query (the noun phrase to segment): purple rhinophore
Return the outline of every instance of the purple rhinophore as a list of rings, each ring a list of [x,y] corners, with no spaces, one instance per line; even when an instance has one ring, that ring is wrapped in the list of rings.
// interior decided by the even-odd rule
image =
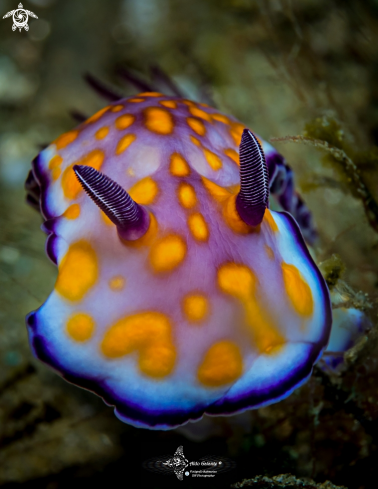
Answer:
[[[248,129],[244,129],[239,149],[240,169],[240,191],[236,200],[236,208],[239,215],[244,222],[249,225],[254,226],[261,224],[269,199],[269,178],[267,165],[266,165],[264,153],[257,139]]]
[[[284,211],[291,213],[298,223],[305,239],[311,246],[317,238],[317,232],[312,219],[312,215],[302,198],[295,189],[293,172],[289,165],[285,161],[284,157],[274,150],[267,155],[266,159],[270,180],[270,191]]]
[[[73,169],[82,187],[93,201],[107,216],[116,226],[120,237],[126,240],[135,240],[143,236],[148,229],[149,225],[149,217],[146,211],[132,199],[128,193],[118,184],[104,174],[89,166],[79,165],[75,165]]]

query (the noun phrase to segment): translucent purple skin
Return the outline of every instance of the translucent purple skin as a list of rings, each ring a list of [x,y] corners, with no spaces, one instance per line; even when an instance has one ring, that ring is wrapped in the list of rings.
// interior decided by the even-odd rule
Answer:
[[[86,238],[97,252],[100,273],[97,282],[81,301],[72,303],[54,290],[44,305],[27,317],[30,342],[35,355],[58,372],[68,381],[94,392],[115,408],[115,413],[122,421],[144,428],[169,429],[200,418],[205,413],[212,415],[227,415],[279,401],[307,380],[328,342],[332,318],[328,288],[309,253],[295,219],[288,213],[271,212],[277,231],[264,219],[259,229],[243,234],[231,229],[223,219],[220,205],[203,186],[202,177],[224,188],[233,188],[239,184],[239,167],[224,152],[225,148],[239,150],[226,125],[217,121],[198,120],[206,127],[206,135],[199,136],[186,122],[190,107],[177,98],[161,96],[135,104],[122,100],[110,106],[123,105],[121,112],[107,112],[97,121],[79,126],[79,137],[59,152],[53,143],[33,161],[33,178],[39,185],[41,213],[46,220],[43,227],[48,235],[46,251],[53,262],[60,266],[70,244]],[[107,155],[100,170],[127,191],[141,178],[152,176],[160,191],[155,202],[143,207],[156,217],[161,233],[175,232],[186,239],[187,256],[179,268],[161,277],[146,272],[147,251],[132,251],[120,240],[115,226],[109,227],[101,217],[100,211],[83,191],[75,199],[67,199],[62,192],[60,179],[53,181],[48,164],[57,153],[63,158],[62,172],[92,150],[100,148]],[[135,356],[109,360],[102,355],[99,346],[105,332],[114,322],[127,315],[145,310],[154,310],[170,316],[174,325],[173,335],[178,357],[173,372],[164,379],[152,379],[137,370]],[[217,269],[226,262],[242,264],[250,268],[258,278],[260,304],[272,315],[285,339],[281,350],[274,354],[258,351],[242,334],[239,323],[243,308],[238,300],[223,293],[217,284]],[[243,373],[236,381],[215,387],[200,385],[196,373],[206,351],[217,341],[235,341],[243,354]],[[169,162],[173,152],[181,152],[190,166],[190,176],[183,178],[195,188],[198,201],[196,210],[202,213],[211,234],[206,242],[198,242],[187,232],[187,211],[178,205],[177,196],[178,177],[170,175]],[[262,142],[270,175],[271,190],[277,193],[282,202],[300,215],[304,223],[313,231],[308,213],[293,190],[291,174],[282,157],[267,143]],[[311,289],[315,309],[309,318],[300,317],[291,305],[282,280],[281,262],[294,265]],[[172,135],[156,135],[144,127],[142,112],[146,107],[159,107],[159,101],[177,101],[178,108],[170,110],[176,124]],[[181,309],[181,299],[184,294],[200,289],[211,301],[211,315],[200,327],[187,324]],[[66,319],[75,311],[89,312],[96,319],[96,333],[87,343],[79,344],[66,334]],[[138,137],[121,158],[114,155],[120,137],[132,132]],[[119,274],[126,276],[128,285],[122,293],[109,291],[108,278]],[[125,113],[136,115],[135,123],[123,132],[114,128],[115,119]],[[203,148],[213,152],[221,159],[223,166],[217,170],[211,168],[204,157]],[[74,220],[65,219],[64,213],[72,203],[80,204],[80,216]],[[105,125],[111,128],[108,137],[98,142],[93,135]],[[214,109],[196,106],[207,114],[218,114]],[[190,140],[190,135],[201,141],[201,148]],[[274,258],[267,253],[266,246],[270,247]]]

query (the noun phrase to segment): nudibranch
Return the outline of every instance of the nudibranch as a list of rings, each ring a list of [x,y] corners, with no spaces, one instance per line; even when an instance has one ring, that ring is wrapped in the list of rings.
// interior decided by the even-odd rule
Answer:
[[[275,212],[269,209],[269,191],[276,194],[283,207],[292,212],[304,230],[309,230],[309,213],[293,189],[292,180],[282,158],[274,149],[235,119],[205,105],[156,93],[142,93],[137,96],[112,103],[72,130],[62,135],[36,157],[27,184],[31,203],[38,197],[47,237],[47,254],[58,267],[58,277],[53,292],[42,306],[27,317],[30,344],[36,356],[59,372],[66,380],[94,392],[115,408],[116,415],[123,421],[138,427],[157,429],[169,429],[201,418],[202,414],[227,415],[281,400],[306,381],[327,344],[332,320],[329,293],[325,282],[308,251],[296,220],[287,212]]]

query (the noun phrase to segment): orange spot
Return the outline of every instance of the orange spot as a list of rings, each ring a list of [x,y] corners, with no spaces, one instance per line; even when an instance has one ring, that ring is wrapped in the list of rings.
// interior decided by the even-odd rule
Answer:
[[[158,230],[158,226],[157,221],[154,215],[150,212],[149,214],[150,222],[149,227],[147,231],[143,236],[136,240],[132,241],[127,241],[126,244],[129,247],[140,248],[138,247],[146,246],[150,245],[154,240],[157,234]]]
[[[268,208],[266,208],[264,215],[264,222],[265,220],[273,232],[277,232],[279,230],[277,225],[272,215],[272,214]]]
[[[190,175],[190,168],[187,162],[183,156],[181,154],[177,153],[173,153],[171,156],[170,161],[170,171],[173,176],[184,177]]]
[[[160,97],[164,95],[158,92],[145,92],[143,93],[138,94],[138,96],[151,97]]]
[[[170,112],[162,108],[156,107],[149,107],[143,110],[144,121],[145,127],[152,132],[163,135],[167,135],[172,133],[174,129],[174,121],[172,116]]]
[[[261,226],[250,226],[243,221],[242,220],[239,215],[236,208],[236,201],[237,195],[233,195],[224,203],[223,212],[223,216],[225,220],[228,225],[234,232],[243,234],[247,234],[253,232],[259,232]]]
[[[97,149],[92,151],[80,160],[72,164],[66,168],[62,176],[62,187],[65,197],[69,199],[73,199],[77,197],[80,192],[81,192],[82,188],[73,170],[73,165],[85,165],[90,166],[96,169],[96,170],[100,170],[104,160],[105,155],[102,150]]]
[[[209,232],[207,224],[202,214],[198,213],[194,213],[189,216],[188,221],[188,225],[191,232],[194,238],[199,241],[207,241],[209,237]]]
[[[204,177],[202,177],[202,181],[206,189],[214,199],[218,202],[223,203],[226,199],[230,198],[232,194],[231,195],[230,191],[223,187],[218,185]]]
[[[92,116],[86,120],[86,124],[90,123],[95,122],[107,111],[109,110],[109,107],[106,107],[100,110]]]
[[[121,275],[119,275],[112,277],[109,281],[109,286],[111,290],[116,291],[120,291],[124,289],[126,281],[125,280]]]
[[[201,120],[189,117],[186,120],[190,128],[199,135],[201,136],[205,135],[206,131],[206,129],[202,121]]]
[[[57,167],[53,169],[51,173],[52,179],[54,181],[55,181],[60,177],[61,173],[61,169],[58,167]]]
[[[194,187],[190,184],[182,181],[178,187],[178,196],[180,204],[185,208],[189,209],[195,206],[197,202],[196,191],[195,193]]]
[[[109,226],[114,226],[114,224],[105,213],[101,210],[100,209],[100,213],[101,217],[106,225]]]
[[[201,142],[196,138],[194,136],[190,135],[190,138],[193,144],[195,144],[195,145],[200,147],[201,146]]]
[[[241,139],[243,131],[245,127],[244,125],[239,123],[233,122],[231,125],[230,134],[232,137],[236,145],[239,146],[241,142]]]
[[[78,137],[79,133],[79,131],[75,130],[73,130],[59,136],[55,141],[56,149],[58,150],[63,149],[73,142]]]
[[[109,131],[109,127],[105,126],[101,128],[95,133],[95,134],[96,139],[102,140],[103,139],[108,135]]]
[[[188,106],[191,107],[195,107],[198,105],[194,102],[189,100],[184,100],[186,99],[182,100],[182,104],[183,103]]]
[[[274,260],[275,256],[274,257],[274,253],[271,247],[267,245],[265,245],[265,250],[269,259]]]
[[[224,153],[230,158],[239,166],[240,166],[239,158],[239,154],[234,150],[232,148],[228,148],[224,150]]]
[[[117,112],[121,111],[124,107],[123,105],[116,105],[112,107],[111,110],[113,112]]]
[[[178,235],[171,234],[171,235],[166,236],[155,243],[151,249],[149,257],[150,263],[154,271],[158,273],[171,271],[180,265],[184,259],[186,254],[186,244],[182,237]]]
[[[209,387],[219,387],[236,381],[242,375],[243,369],[243,361],[239,347],[231,341],[225,340],[224,341],[220,341],[211,346],[206,353],[202,362],[198,369],[197,376],[199,381],[203,384]]]
[[[118,155],[124,152],[136,139],[136,135],[134,134],[126,134],[126,135],[122,137],[119,141],[117,145],[116,151],[116,155]]]
[[[61,156],[57,155],[53,156],[55,157],[52,157],[49,163],[49,169],[52,170],[56,168],[60,167],[61,163],[63,162],[63,158]]]
[[[145,99],[143,98],[132,98],[128,100],[128,102],[133,103],[140,103],[145,101]]]
[[[202,110],[197,107],[193,106],[192,106],[190,107],[189,108],[189,112],[195,117],[197,117],[207,121],[208,122],[212,122],[211,115],[206,112]]]
[[[182,307],[183,313],[186,317],[189,322],[198,323],[203,321],[208,316],[209,310],[208,300],[207,300],[206,296],[200,293],[190,293],[185,296],[182,303]]]
[[[294,308],[300,315],[307,316],[312,315],[314,307],[312,292],[310,288],[297,268],[293,264],[281,263],[285,288],[287,294]]]
[[[138,352],[139,356],[138,360],[139,368],[145,375],[156,378],[161,378],[170,374],[174,367],[176,359],[176,353],[172,336],[172,326],[168,317],[159,312],[149,311],[134,314],[123,318],[110,327],[106,333],[101,344],[102,353],[107,357],[113,359],[122,357],[136,351]]]
[[[212,169],[216,171],[222,168],[222,161],[220,157],[211,151],[203,147],[203,151],[208,164]]]
[[[78,218],[80,214],[80,205],[76,203],[77,204],[73,204],[67,208],[67,209],[63,214],[63,216],[67,219],[73,220]]]
[[[116,119],[115,122],[116,129],[123,130],[127,128],[133,124],[135,120],[135,116],[131,114],[124,114]]]
[[[153,203],[158,193],[158,187],[156,182],[150,177],[145,177],[130,188],[128,192],[132,199],[139,204],[144,205],[148,205]]]
[[[176,102],[172,100],[164,100],[159,102],[162,106],[173,109],[176,109],[177,107],[177,102]]]
[[[230,124],[230,119],[226,116],[222,114],[211,114],[211,116],[213,120],[221,122],[226,124]]]
[[[56,291],[65,298],[71,301],[80,301],[92,286],[96,283],[98,276],[98,266],[96,253],[88,242],[83,240],[75,243],[70,246],[66,254],[59,265],[59,273],[55,287]]]
[[[75,313],[67,320],[66,330],[69,336],[76,341],[80,342],[84,342],[88,340],[92,337],[95,325],[93,318],[89,315],[85,313]]]
[[[252,271],[247,266],[230,262],[221,266],[218,271],[218,284],[221,290],[225,293],[235,297],[241,302],[244,308],[247,323],[252,336],[254,346],[262,353],[270,353],[278,351],[276,347],[284,344],[285,340],[283,336],[271,320],[268,314],[259,304],[256,295],[258,280]]]

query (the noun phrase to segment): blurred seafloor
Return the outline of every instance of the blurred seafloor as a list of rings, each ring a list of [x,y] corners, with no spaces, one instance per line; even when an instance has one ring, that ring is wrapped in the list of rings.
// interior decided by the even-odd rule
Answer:
[[[23,184],[32,160],[41,147],[75,125],[68,112],[74,109],[90,115],[106,104],[83,82],[83,73],[92,73],[126,95],[137,93],[132,87],[121,84],[116,68],[124,66],[148,78],[150,66],[158,64],[196,101],[213,101],[221,111],[234,115],[266,139],[305,134],[324,140],[345,152],[358,166],[358,178],[365,183],[373,198],[366,204],[354,190],[355,181],[340,161],[309,145],[275,142],[295,172],[296,184],[313,213],[320,235],[314,252],[319,263],[337,253],[347,269],[338,285],[347,304],[365,308],[376,323],[378,275],[378,223],[374,230],[374,214],[368,219],[363,207],[378,199],[378,113],[378,0],[303,0],[78,0],[29,0],[24,6],[38,15],[39,20],[29,19],[30,32],[11,31],[12,18],[0,22],[0,486],[9,487],[25,486],[53,489],[95,481],[111,484],[130,473],[141,457],[159,455],[163,447],[185,446],[187,459],[215,452],[234,459],[238,466],[221,480],[225,485],[259,475],[275,476],[284,472],[321,482],[327,479],[351,489],[376,488],[378,475],[378,443],[377,336],[374,328],[356,350],[348,354],[346,368],[339,375],[329,375],[316,368],[309,382],[280,403],[235,417],[206,420],[193,433],[139,430],[121,423],[99,398],[65,382],[32,357],[27,340],[24,316],[45,301],[55,282],[56,270],[44,254],[45,235],[40,231],[41,217],[25,204]],[[0,16],[16,7],[17,0],[1,0]],[[153,487],[176,487],[173,479],[156,478]]]

